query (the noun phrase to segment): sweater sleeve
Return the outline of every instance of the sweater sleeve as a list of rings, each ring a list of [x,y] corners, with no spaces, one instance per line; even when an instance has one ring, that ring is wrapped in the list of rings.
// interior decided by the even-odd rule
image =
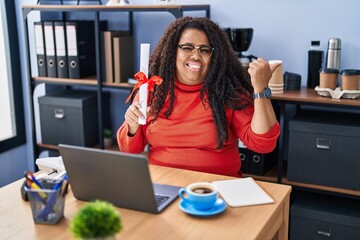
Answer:
[[[140,126],[137,132],[136,132],[134,136],[132,136],[128,135],[128,125],[125,121],[120,127],[117,132],[117,140],[120,151],[124,152],[133,153],[139,153],[143,152],[145,147],[148,144],[144,135],[144,126]]]
[[[274,150],[276,146],[277,140],[280,134],[280,126],[277,121],[266,133],[261,134],[257,134],[252,131],[251,126],[251,122],[254,112],[253,106],[250,106],[245,109],[241,111],[235,111],[233,115],[231,126],[236,133],[239,139],[245,144],[247,148],[258,153],[268,153]]]

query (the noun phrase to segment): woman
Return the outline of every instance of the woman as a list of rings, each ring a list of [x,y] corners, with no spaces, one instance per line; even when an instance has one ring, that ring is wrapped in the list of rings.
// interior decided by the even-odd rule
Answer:
[[[143,152],[145,146],[149,143],[149,163],[159,165],[233,176],[241,176],[240,169],[241,162],[239,157],[238,144],[238,138],[250,149],[259,153],[265,153],[270,152],[275,148],[280,129],[273,110],[270,99],[263,96],[253,99],[253,93],[262,93],[266,87],[271,76],[271,70],[269,64],[261,58],[249,64],[248,76],[238,60],[221,28],[216,24],[207,18],[182,17],[168,26],[150,58],[150,75],[160,76],[163,80],[162,84],[155,87],[154,91],[150,92],[148,104],[149,112],[145,125],[138,125],[138,119],[144,117],[138,109],[139,103],[137,95],[125,114],[125,121],[116,134],[120,150],[124,152],[137,153]]]

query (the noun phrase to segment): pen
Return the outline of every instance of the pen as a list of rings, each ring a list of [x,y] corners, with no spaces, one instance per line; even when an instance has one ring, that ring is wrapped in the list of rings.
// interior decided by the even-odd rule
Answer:
[[[65,174],[64,179],[65,184],[63,184],[62,195],[62,197],[65,197],[66,193],[67,195],[69,183],[67,175],[66,176]]]
[[[25,171],[24,175],[25,177],[26,178],[33,182],[37,184],[39,188],[43,189],[43,186],[42,185],[36,178],[33,174],[33,173],[29,171]]]
[[[43,209],[42,209],[38,215],[38,218],[42,219],[46,219],[56,203],[57,200],[58,199],[56,198],[61,197],[60,192],[58,197],[58,195],[58,191],[57,191],[62,185],[66,175],[65,175],[63,179],[55,184],[52,190],[53,191],[50,195],[48,199],[47,203]]]
[[[28,172],[29,176],[30,175],[33,182],[36,183],[37,186],[38,184],[39,188],[43,189],[43,186],[42,185],[31,172]]]
[[[30,171],[26,171],[24,174],[27,181],[27,183],[30,188],[30,189],[39,190],[43,189],[42,185],[41,184]],[[46,199],[46,194],[40,191],[38,191],[37,194],[40,195],[41,198]]]
[[[38,185],[33,182],[30,184],[30,188],[34,190],[38,190],[36,192],[44,201],[46,198],[46,194],[40,190],[42,190],[42,189],[38,187]],[[44,202],[43,200],[42,202]]]

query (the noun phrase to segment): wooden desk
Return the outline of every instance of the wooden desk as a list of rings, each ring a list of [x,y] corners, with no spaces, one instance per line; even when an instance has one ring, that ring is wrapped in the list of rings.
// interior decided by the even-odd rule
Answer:
[[[237,208],[227,208],[222,214],[207,218],[199,218],[188,215],[180,210],[178,206],[180,200],[178,199],[160,214],[152,214],[118,208],[121,217],[124,229],[117,237],[121,239],[146,239],[169,239],[173,240],[182,239],[239,239],[246,240],[257,239],[262,240],[275,238],[282,239],[288,239],[289,202],[291,186],[264,182],[257,182],[274,198],[275,203],[271,204]],[[39,225],[34,224],[29,203],[22,200],[20,194],[21,179],[0,189],[0,236],[4,239],[71,239],[71,235],[68,229],[69,222],[78,209],[85,203],[74,198],[70,189],[66,197],[64,217],[57,225]],[[231,179],[230,177],[155,166],[150,166],[153,182],[184,186],[196,181],[209,181]]]

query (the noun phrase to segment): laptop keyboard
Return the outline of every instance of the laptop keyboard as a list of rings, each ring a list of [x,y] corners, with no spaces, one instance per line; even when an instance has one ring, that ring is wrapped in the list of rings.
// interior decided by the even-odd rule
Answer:
[[[155,197],[157,205],[157,206],[161,206],[164,202],[170,198],[170,197],[162,195],[156,195],[155,193]]]

